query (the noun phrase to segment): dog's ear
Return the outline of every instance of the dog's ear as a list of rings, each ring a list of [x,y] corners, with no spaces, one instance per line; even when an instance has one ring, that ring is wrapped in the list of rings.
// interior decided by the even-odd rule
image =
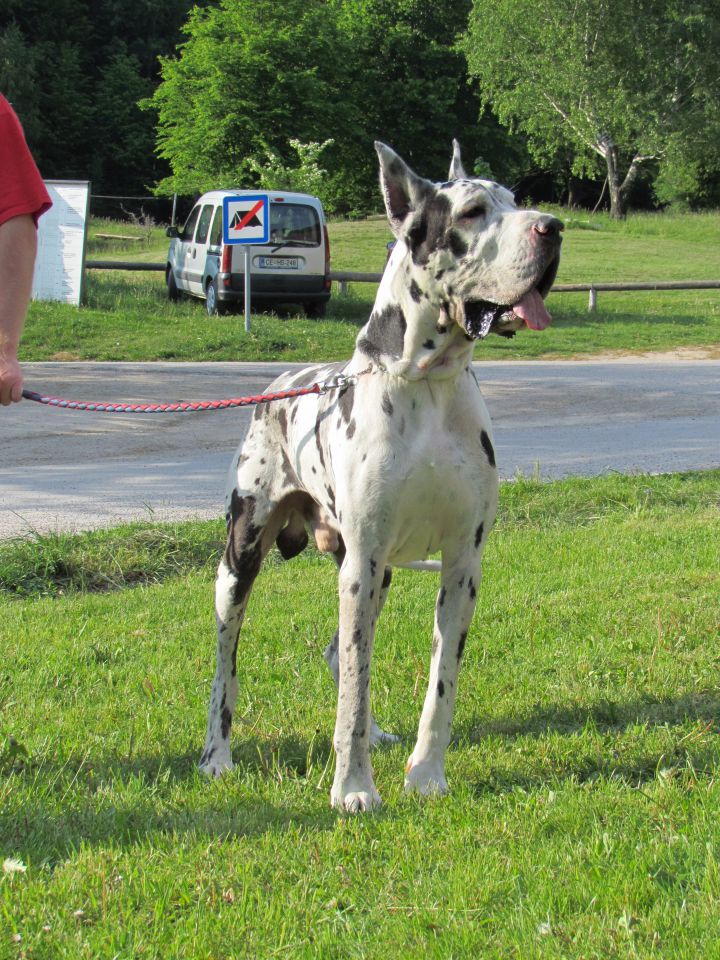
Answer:
[[[433,193],[434,187],[432,183],[414,173],[400,157],[388,146],[378,141],[375,146],[380,162],[380,179],[387,213],[391,228],[396,237],[400,237],[408,217],[421,206],[424,201]]]
[[[449,180],[468,179],[468,178],[462,163],[459,142],[455,139],[453,139],[453,154],[450,166],[449,175]]]

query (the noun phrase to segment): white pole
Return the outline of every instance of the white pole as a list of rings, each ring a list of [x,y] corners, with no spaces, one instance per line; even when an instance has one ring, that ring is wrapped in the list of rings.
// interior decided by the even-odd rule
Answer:
[[[250,315],[250,290],[251,282],[250,259],[250,245],[245,245],[244,250],[244,293],[245,315],[245,331],[249,332],[251,328]]]

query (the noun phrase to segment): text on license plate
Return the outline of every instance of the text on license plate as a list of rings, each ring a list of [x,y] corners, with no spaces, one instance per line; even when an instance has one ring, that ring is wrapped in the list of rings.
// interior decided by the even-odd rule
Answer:
[[[299,269],[299,258],[295,257],[275,257],[261,256],[259,259],[259,267],[263,269]]]

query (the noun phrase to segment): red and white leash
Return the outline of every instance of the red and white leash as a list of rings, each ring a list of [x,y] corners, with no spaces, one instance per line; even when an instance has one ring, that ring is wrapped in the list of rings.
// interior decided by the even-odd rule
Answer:
[[[226,399],[191,402],[159,403],[121,403],[98,401],[79,401],[44,395],[24,388],[22,394],[23,398],[46,405],[65,409],[109,413],[182,413],[204,411],[212,411],[236,407],[250,406],[314,394],[320,395],[355,383],[360,375],[369,371],[369,369],[356,374],[339,374],[325,381],[305,387],[272,393]]]

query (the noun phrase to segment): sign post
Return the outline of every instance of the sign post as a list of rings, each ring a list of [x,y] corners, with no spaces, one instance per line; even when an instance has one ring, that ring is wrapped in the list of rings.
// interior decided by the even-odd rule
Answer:
[[[223,201],[223,243],[233,245],[245,245],[244,258],[244,286],[245,330],[250,331],[251,273],[250,246],[254,244],[267,244],[269,237],[269,199],[266,193],[253,195],[225,197]]]

